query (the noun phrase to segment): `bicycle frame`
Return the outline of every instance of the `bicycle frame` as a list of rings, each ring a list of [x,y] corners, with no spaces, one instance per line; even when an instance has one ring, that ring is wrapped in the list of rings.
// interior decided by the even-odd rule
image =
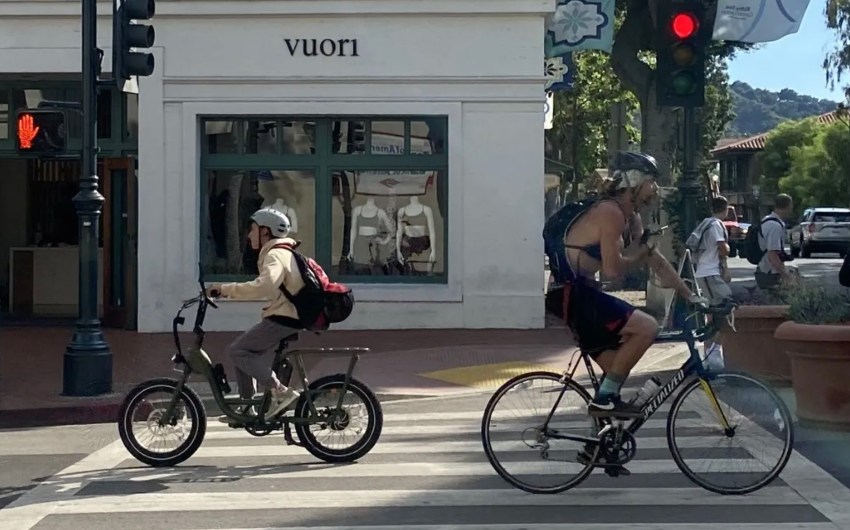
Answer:
[[[170,422],[176,405],[183,388],[193,373],[200,374],[209,385],[216,403],[223,413],[233,420],[248,426],[263,428],[278,428],[287,424],[317,423],[328,419],[324,416],[319,416],[312,397],[318,390],[309,390],[309,383],[303,363],[302,355],[322,355],[326,356],[349,355],[350,359],[342,389],[335,409],[340,411],[355,366],[359,358],[359,354],[370,352],[369,348],[322,348],[298,349],[285,352],[289,341],[285,339],[275,351],[275,358],[270,368],[277,374],[283,365],[292,360],[302,382],[310,413],[310,417],[280,417],[269,421],[263,416],[271,397],[268,389],[261,399],[225,398],[225,392],[229,392],[229,387],[220,364],[214,366],[209,356],[202,348],[205,335],[203,326],[208,306],[219,308],[206,294],[206,287],[201,279],[199,295],[184,302],[173,320],[172,331],[177,352],[172,358],[175,371],[182,374],[174,393],[159,422],[162,426]],[[193,330],[194,340],[186,349],[185,355],[181,345],[178,328],[186,322],[181,312],[197,304],[197,309]],[[258,410],[257,416],[236,412],[235,407],[241,405],[255,406]]]
[[[688,322],[700,313],[694,313],[688,317],[682,330],[674,332],[662,332],[656,337],[655,344],[685,341],[690,353],[689,357],[676,372],[641,409],[643,416],[626,420],[618,420],[614,418],[607,418],[603,421],[621,421],[628,424],[624,430],[633,435],[637,432],[673,393],[691,376],[695,374],[703,382],[703,387],[708,395],[725,428],[729,427],[728,421],[717,404],[717,399],[708,383],[713,377],[712,372],[705,367],[696,348],[696,341],[702,342],[714,336],[719,330],[722,319],[718,318],[698,329],[689,326]],[[578,360],[570,361],[569,368],[563,372],[561,382],[572,379],[579,365],[579,360],[583,360],[595,392],[599,391],[599,382],[588,353],[579,350]],[[599,442],[598,438],[550,433],[550,438],[585,442],[595,444]],[[565,385],[543,425],[544,431],[548,431],[548,425],[568,387]],[[719,315],[725,313],[722,309],[715,312]]]

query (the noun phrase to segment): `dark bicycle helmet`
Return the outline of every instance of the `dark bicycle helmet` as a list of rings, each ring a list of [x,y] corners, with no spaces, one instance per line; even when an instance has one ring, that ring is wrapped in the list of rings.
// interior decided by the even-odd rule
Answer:
[[[616,154],[612,168],[616,171],[620,171],[637,170],[655,176],[659,175],[659,170],[655,158],[648,154],[635,152],[621,151]]]

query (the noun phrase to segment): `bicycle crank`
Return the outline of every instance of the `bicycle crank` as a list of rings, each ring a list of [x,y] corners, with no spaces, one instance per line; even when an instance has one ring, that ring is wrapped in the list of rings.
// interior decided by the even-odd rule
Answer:
[[[603,432],[600,438],[600,445],[601,455],[607,463],[619,466],[623,466],[632,460],[636,453],[636,441],[633,435],[627,431],[620,429],[613,429]]]

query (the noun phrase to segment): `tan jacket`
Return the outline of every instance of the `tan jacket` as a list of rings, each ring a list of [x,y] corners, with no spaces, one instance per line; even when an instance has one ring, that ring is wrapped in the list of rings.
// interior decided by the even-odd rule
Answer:
[[[292,252],[283,248],[271,250],[273,246],[284,243],[295,245],[295,241],[290,238],[277,238],[269,241],[260,250],[258,261],[259,276],[254,281],[233,283],[224,283],[220,285],[220,291],[224,297],[237,300],[253,300],[264,299],[269,301],[268,305],[262,308],[262,318],[274,315],[298,319],[298,312],[279,288],[282,282],[292,295],[297,294],[305,285]]]

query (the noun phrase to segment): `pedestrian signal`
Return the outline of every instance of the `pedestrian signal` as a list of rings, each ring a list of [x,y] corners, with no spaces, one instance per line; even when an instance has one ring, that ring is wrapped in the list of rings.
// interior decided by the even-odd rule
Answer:
[[[19,154],[57,154],[65,152],[66,146],[65,113],[61,111],[53,110],[22,110],[17,113],[16,126],[16,149]]]

